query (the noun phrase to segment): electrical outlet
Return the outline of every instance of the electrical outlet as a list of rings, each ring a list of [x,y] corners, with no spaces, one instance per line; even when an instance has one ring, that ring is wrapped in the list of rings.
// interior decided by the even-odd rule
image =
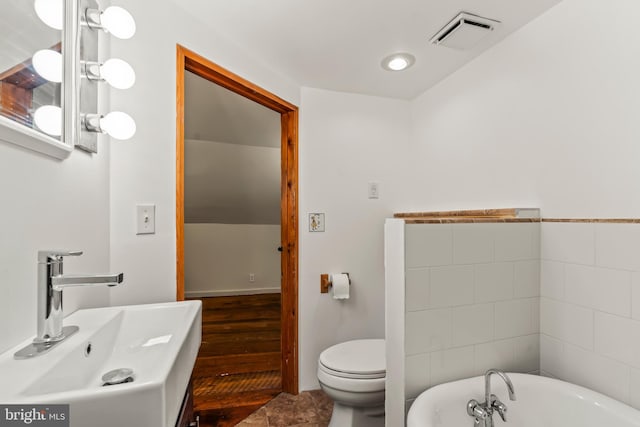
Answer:
[[[249,282],[253,283],[254,281],[255,283],[255,274],[253,273],[249,273]]]

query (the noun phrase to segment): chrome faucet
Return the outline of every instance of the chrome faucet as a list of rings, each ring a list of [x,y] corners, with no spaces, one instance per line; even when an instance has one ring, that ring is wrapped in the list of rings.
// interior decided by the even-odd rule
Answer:
[[[474,418],[474,426],[481,427],[494,427],[493,416],[494,411],[497,411],[503,421],[507,422],[507,408],[505,404],[500,401],[496,395],[491,393],[491,375],[495,374],[499,376],[503,379],[507,386],[510,401],[515,401],[516,397],[513,385],[507,374],[502,371],[495,369],[489,369],[484,373],[485,389],[485,401],[481,404],[474,399],[470,400],[467,405],[467,413]]]
[[[62,294],[64,288],[75,286],[87,286],[100,285],[115,286],[123,282],[123,273],[100,275],[69,275],[63,273],[63,256],[82,256],[82,251],[38,251],[37,314],[37,334],[32,343],[14,354],[15,359],[23,359],[33,357],[45,353],[55,345],[77,332],[80,329],[76,326],[62,326],[63,320],[63,301]]]

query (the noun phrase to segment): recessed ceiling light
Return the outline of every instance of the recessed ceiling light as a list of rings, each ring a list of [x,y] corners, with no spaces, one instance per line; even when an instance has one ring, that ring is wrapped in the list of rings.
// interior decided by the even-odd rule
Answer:
[[[381,63],[382,67],[386,70],[391,71],[401,71],[406,69],[413,65],[415,61],[415,57],[408,53],[398,53],[387,56],[383,59]]]

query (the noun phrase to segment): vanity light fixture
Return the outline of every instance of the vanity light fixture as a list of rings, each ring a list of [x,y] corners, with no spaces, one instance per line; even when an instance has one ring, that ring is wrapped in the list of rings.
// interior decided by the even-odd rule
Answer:
[[[52,136],[61,136],[62,132],[62,111],[59,106],[49,105],[39,107],[34,113],[33,119],[37,127],[44,132]]]
[[[129,39],[136,33],[136,22],[129,12],[118,6],[110,6],[103,10],[96,0],[73,0],[78,2],[76,23],[80,46],[77,59],[78,68],[79,102],[75,124],[79,124],[76,147],[93,153],[97,152],[97,135],[101,133],[106,134],[117,140],[131,139],[136,131],[136,124],[133,118],[126,113],[117,111],[103,114],[99,111],[99,83],[104,82],[117,89],[128,89],[134,85],[136,78],[134,69],[124,60],[117,58],[112,58],[102,62],[99,53],[99,38],[107,34],[122,39]]]
[[[134,120],[127,113],[116,111],[103,116],[98,114],[89,114],[85,115],[84,120],[85,128],[90,131],[109,134],[113,138],[120,140],[126,140],[131,138],[136,132],[136,125]]]
[[[136,30],[135,20],[129,12],[121,7],[115,6],[111,6],[102,11],[95,9],[87,9],[85,13],[85,17],[87,25],[92,28],[102,29],[106,32],[120,39],[129,39],[135,34]]]
[[[34,8],[37,15],[45,24],[54,29],[62,31],[64,19],[64,13],[63,0],[34,0]]]
[[[408,53],[402,52],[390,55],[384,58],[381,63],[382,67],[386,70],[391,71],[402,71],[412,66],[415,62],[415,57]]]
[[[90,62],[84,63],[84,76],[91,80],[105,81],[115,88],[120,89],[129,89],[135,84],[135,71],[126,61],[116,58],[112,58],[101,64],[94,62]]]

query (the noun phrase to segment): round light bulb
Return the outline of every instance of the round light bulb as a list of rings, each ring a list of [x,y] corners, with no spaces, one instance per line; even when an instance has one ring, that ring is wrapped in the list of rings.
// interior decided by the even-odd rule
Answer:
[[[134,85],[136,77],[135,72],[129,64],[123,60],[117,58],[113,58],[108,60],[100,66],[100,75],[112,86],[118,89],[126,89],[130,88]]]
[[[45,24],[54,29],[59,30],[63,28],[64,17],[63,16],[63,0],[34,0],[34,8],[37,15]]]
[[[102,12],[100,19],[101,24],[106,31],[121,39],[129,39],[136,33],[136,27],[135,20],[129,12],[123,8],[116,6],[110,6]]]
[[[100,119],[100,128],[114,138],[120,140],[126,140],[132,138],[136,131],[136,123],[129,115],[123,112],[111,112]]]
[[[388,66],[391,70],[398,71],[402,70],[406,68],[408,64],[407,60],[405,58],[399,57],[400,58],[395,58],[390,61],[389,60]]]
[[[415,57],[413,55],[406,53],[397,53],[387,57],[382,60],[382,67],[387,70],[392,71],[401,71],[406,69],[413,65],[415,61]]]
[[[59,83],[62,81],[62,56],[60,52],[55,51],[48,49],[44,49],[36,52],[32,59],[32,63],[36,72],[45,79],[52,82]]]
[[[38,128],[47,134],[54,136],[60,136],[62,132],[62,111],[60,107],[51,105],[46,105],[38,108],[34,114],[34,122]]]

